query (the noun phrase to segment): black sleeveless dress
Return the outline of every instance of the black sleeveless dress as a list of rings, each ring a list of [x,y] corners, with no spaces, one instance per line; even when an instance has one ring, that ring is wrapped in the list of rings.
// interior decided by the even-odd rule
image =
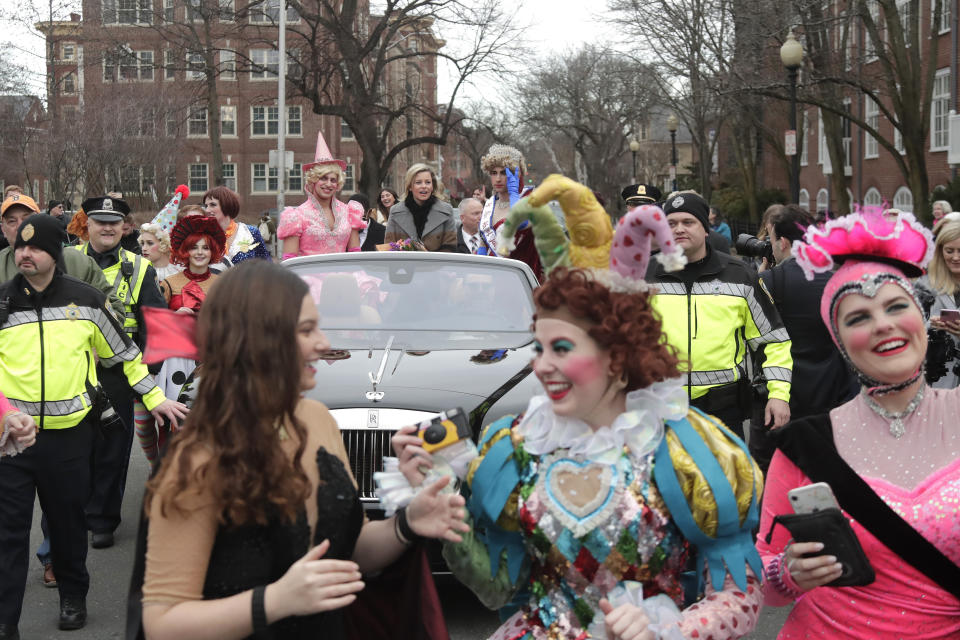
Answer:
[[[311,548],[306,512],[302,509],[294,523],[277,514],[270,517],[267,525],[221,525],[215,538],[203,590],[204,599],[224,598],[277,580]],[[317,491],[317,522],[312,546],[329,538],[331,545],[324,559],[351,559],[363,521],[363,509],[351,477],[341,460],[321,446],[316,457],[320,481]],[[340,639],[344,637],[343,609],[307,616],[286,618],[271,624],[266,631],[248,637],[259,640],[271,638],[296,639]]]

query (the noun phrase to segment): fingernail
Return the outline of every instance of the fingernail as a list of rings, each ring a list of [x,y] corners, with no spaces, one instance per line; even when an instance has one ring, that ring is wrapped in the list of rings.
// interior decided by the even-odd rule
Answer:
[[[822,550],[824,547],[824,545],[825,544],[817,542],[819,543],[815,543],[816,547],[816,550]]]
[[[837,558],[834,556],[827,556],[827,558],[828,562],[835,563],[837,562]]]

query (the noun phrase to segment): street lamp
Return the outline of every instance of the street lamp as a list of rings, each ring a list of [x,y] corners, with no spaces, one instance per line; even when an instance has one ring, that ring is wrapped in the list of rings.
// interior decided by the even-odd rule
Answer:
[[[671,113],[667,120],[667,127],[670,133],[671,139],[671,155],[672,191],[677,191],[677,165],[678,163],[676,145],[676,134],[679,122],[675,114]]]
[[[640,143],[634,138],[629,141],[629,147],[632,154],[632,165],[633,169],[632,176],[633,174],[632,182],[635,183],[639,182],[637,175],[637,153],[640,148]]]
[[[790,127],[794,133],[794,139],[796,142],[797,124],[797,84],[798,70],[802,64],[804,53],[802,46],[791,30],[780,50],[780,55],[782,63],[788,72],[790,88]],[[790,181],[790,193],[791,203],[798,204],[799,198],[799,186],[800,158],[794,143]]]

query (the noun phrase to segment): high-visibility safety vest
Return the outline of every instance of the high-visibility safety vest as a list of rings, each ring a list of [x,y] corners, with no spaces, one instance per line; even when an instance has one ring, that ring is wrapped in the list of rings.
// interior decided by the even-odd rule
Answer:
[[[133,390],[142,397],[146,407],[151,410],[164,401],[164,395],[142,362],[139,350],[114,317],[102,292],[67,275],[57,275],[38,302],[35,293],[25,286],[23,277],[18,275],[0,288],[0,386],[16,408],[32,416],[41,429],[62,429],[77,426],[91,410],[94,399],[92,395],[98,384],[95,354],[105,367],[121,364],[124,375]]]
[[[695,399],[707,393],[710,389],[740,380],[746,372],[746,352],[764,346],[766,358],[762,370],[770,397],[789,402],[792,371],[791,340],[763,283],[739,260],[714,251],[702,269],[700,277],[693,283],[683,283],[678,272],[667,273],[661,265],[652,262],[647,274],[649,281],[655,283],[658,291],[649,301],[661,320],[666,340],[676,351],[690,399]]]
[[[124,305],[125,313],[123,327],[126,333],[131,336],[135,335],[138,330],[138,323],[134,307],[139,303],[140,295],[149,263],[140,256],[121,247],[119,251],[119,260],[114,264],[106,268],[102,269],[104,276],[113,287],[113,291]],[[84,243],[73,248],[87,255],[89,243]]]

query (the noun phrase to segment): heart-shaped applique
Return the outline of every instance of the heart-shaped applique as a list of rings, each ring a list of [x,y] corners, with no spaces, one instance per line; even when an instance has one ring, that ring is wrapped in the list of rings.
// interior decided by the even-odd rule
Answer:
[[[541,475],[540,483],[548,510],[578,538],[583,536],[608,517],[616,507],[622,488],[616,465],[591,461],[579,461],[568,458],[558,458],[549,461]]]

